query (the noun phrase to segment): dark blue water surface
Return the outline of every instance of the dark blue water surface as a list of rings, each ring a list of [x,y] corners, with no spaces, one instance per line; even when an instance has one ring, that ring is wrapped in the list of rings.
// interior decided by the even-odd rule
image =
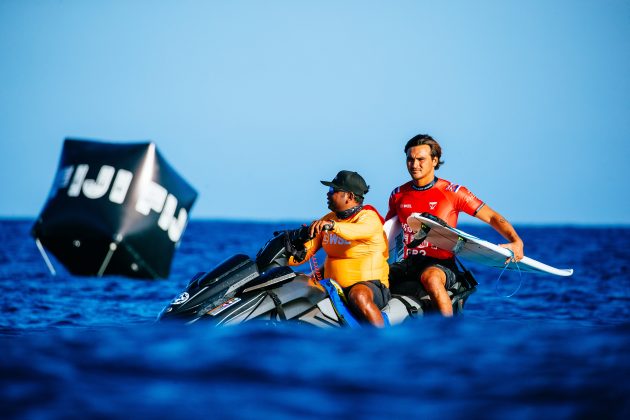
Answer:
[[[295,225],[281,224],[192,221],[186,232],[168,280],[148,281],[115,277],[91,278],[70,276],[58,265],[58,276],[51,277],[29,233],[32,221],[0,220],[0,405],[2,418],[207,418],[380,417],[516,419],[630,418],[630,276],[630,228],[518,227],[529,256],[559,267],[574,267],[574,277],[565,278],[506,272],[497,285],[498,270],[469,265],[480,283],[479,290],[467,300],[465,316],[449,320],[431,316],[381,331],[370,328],[321,330],[304,326],[251,324],[228,328],[154,324],[155,317],[197,271],[206,271],[234,253],[254,255],[275,230]],[[465,225],[465,230],[495,242],[502,242],[490,228]],[[511,298],[505,298],[522,282],[521,290]]]

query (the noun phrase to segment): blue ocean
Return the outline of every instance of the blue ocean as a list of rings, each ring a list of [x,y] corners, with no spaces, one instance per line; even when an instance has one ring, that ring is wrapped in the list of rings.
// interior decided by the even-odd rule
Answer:
[[[276,230],[297,227],[297,223],[191,221],[176,254],[169,279],[152,281],[106,276],[101,278],[72,276],[56,263],[57,275],[52,277],[29,233],[33,220],[1,220],[0,225],[0,417],[29,419],[68,418],[382,418],[577,419],[596,418],[629,419],[630,411],[630,227],[515,226],[524,240],[526,255],[558,267],[576,270],[571,278],[506,272],[469,264],[478,281],[478,291],[468,299],[463,316],[450,319],[428,316],[386,329],[317,329],[305,326],[256,324],[220,328],[155,323],[157,314],[200,271],[207,271],[234,253],[254,254]],[[460,228],[494,242],[503,242],[490,227],[465,225]]]

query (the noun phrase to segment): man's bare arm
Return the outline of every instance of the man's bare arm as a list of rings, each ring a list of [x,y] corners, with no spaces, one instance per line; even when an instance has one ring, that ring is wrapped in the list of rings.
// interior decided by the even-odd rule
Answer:
[[[476,215],[477,218],[489,224],[500,234],[510,242],[506,244],[499,244],[503,247],[512,251],[514,255],[514,260],[519,261],[523,258],[524,254],[523,250],[524,246],[523,242],[512,225],[502,216],[491,208],[486,203],[479,211]],[[509,258],[506,263],[510,260]]]

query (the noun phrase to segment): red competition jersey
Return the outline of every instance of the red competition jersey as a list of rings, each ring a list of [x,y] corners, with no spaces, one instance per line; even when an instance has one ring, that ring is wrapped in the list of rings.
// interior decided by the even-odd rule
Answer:
[[[397,216],[402,226],[404,234],[405,256],[420,254],[442,259],[452,258],[453,254],[449,251],[438,249],[426,241],[412,249],[407,246],[413,239],[414,234],[407,223],[407,218],[413,213],[419,213],[426,212],[438,217],[445,221],[452,227],[456,228],[459,212],[465,212],[473,217],[485,204],[465,187],[436,177],[433,183],[425,187],[417,187],[410,181],[393,190],[389,199],[389,206],[386,220]]]

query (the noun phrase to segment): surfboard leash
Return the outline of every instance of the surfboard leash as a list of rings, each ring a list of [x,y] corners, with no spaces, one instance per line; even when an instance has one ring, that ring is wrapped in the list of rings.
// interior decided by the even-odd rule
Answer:
[[[505,298],[509,298],[515,295],[521,288],[523,283],[522,272],[520,269],[518,262],[514,261],[514,265],[515,264],[519,273],[519,283],[516,289],[511,293],[507,295],[501,295],[498,289],[501,278],[506,270],[512,262],[505,264],[498,277],[495,283],[495,291],[498,296]],[[515,256],[512,250],[508,249],[512,254],[512,258]]]

